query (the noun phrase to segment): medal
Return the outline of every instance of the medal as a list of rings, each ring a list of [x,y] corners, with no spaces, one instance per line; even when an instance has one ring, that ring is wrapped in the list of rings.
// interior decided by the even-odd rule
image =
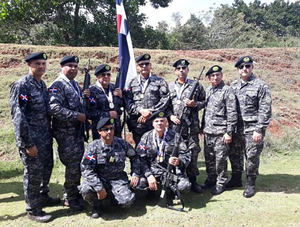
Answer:
[[[142,94],[140,96],[142,100],[144,98],[144,94]]]
[[[163,162],[163,156],[159,156],[159,162]]]
[[[115,159],[114,158],[113,156],[110,156],[109,161],[111,163],[113,163]]]
[[[177,103],[178,105],[181,104],[181,100],[177,99],[176,101],[176,105]]]
[[[111,101],[109,104],[109,108],[112,109],[114,108],[114,105]]]

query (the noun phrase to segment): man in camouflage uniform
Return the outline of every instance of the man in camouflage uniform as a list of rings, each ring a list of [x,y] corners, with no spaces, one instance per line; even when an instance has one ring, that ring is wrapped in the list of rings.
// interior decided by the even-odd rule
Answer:
[[[50,220],[51,216],[42,211],[42,206],[55,205],[61,203],[59,198],[54,199],[48,196],[49,191],[48,186],[53,166],[53,161],[52,138],[50,126],[49,104],[48,106],[49,97],[46,85],[41,78],[45,72],[47,55],[43,52],[30,54],[25,60],[29,68],[29,73],[11,86],[10,102],[12,118],[15,128],[15,136],[16,142],[24,167],[24,180],[23,184],[27,215],[31,219],[40,222],[46,222]]]
[[[97,129],[102,138],[95,140],[88,145],[85,151],[81,164],[82,175],[84,180],[80,188],[80,192],[85,200],[92,205],[93,209],[91,217],[93,218],[97,218],[101,215],[99,209],[104,202],[108,194],[114,202],[122,207],[128,207],[135,201],[135,194],[130,189],[127,174],[124,170],[126,156],[130,158],[131,166],[131,173],[132,175],[130,185],[134,187],[138,184],[140,170],[139,159],[135,151],[132,146],[122,139],[114,136],[114,119],[106,118],[102,118],[97,125]]]
[[[151,68],[150,60],[151,56],[148,54],[144,54],[136,58],[137,68],[139,73],[138,77],[134,78],[129,84],[129,88],[126,94],[126,108],[129,115],[129,119],[127,123],[130,131],[132,131],[134,140],[136,145],[138,144],[143,134],[153,128],[149,119],[153,112],[166,110],[168,103],[169,99],[169,95],[168,86],[165,80],[155,75],[150,72]]]
[[[198,155],[201,150],[199,143],[200,122],[199,121],[198,112],[204,107],[205,103],[205,92],[201,84],[199,82],[195,94],[193,95],[193,99],[187,99],[190,95],[192,87],[197,82],[193,80],[187,78],[189,70],[188,66],[189,62],[184,59],[178,59],[173,65],[175,68],[175,74],[177,77],[176,81],[169,83],[170,97],[171,101],[168,114],[171,121],[171,128],[177,132],[180,127],[182,130],[182,136],[188,147],[192,151],[191,158],[191,162],[187,169],[187,173],[192,184],[191,190],[199,194],[203,191],[201,186],[197,184],[196,179],[199,172],[197,165]],[[183,110],[186,109],[186,113],[187,114],[183,115]]]
[[[96,68],[95,73],[97,80],[95,84],[90,87],[91,94],[88,100],[89,102],[89,107],[87,113],[87,117],[92,120],[92,126],[93,140],[100,138],[99,134],[96,128],[98,121],[103,118],[107,117],[115,119],[115,134],[117,137],[121,137],[121,132],[122,130],[120,117],[123,111],[119,108],[123,106],[122,92],[120,88],[116,88],[114,84],[110,83],[111,75],[111,67],[106,64],[102,64]]]
[[[163,112],[159,112],[151,117],[154,119],[152,123],[153,127],[151,131],[146,132],[142,137],[136,149],[138,154],[140,158],[141,166],[141,176],[139,184],[137,188],[141,189],[145,189],[149,187],[150,191],[155,191],[159,190],[158,185],[161,184],[162,178],[164,174],[167,167],[168,163],[176,168],[176,174],[178,177],[177,182],[177,187],[180,192],[189,192],[191,185],[188,178],[186,174],[186,169],[190,163],[191,157],[191,152],[187,148],[185,142],[180,142],[179,145],[175,144],[179,139],[175,137],[180,135],[167,128],[168,124],[168,121]],[[179,154],[178,157],[172,156],[172,153],[175,145],[178,145]],[[181,137],[178,141],[182,141]]]
[[[211,86],[208,87],[206,91],[206,105],[203,117],[202,126],[204,134],[204,150],[207,178],[204,185],[208,188],[208,187],[216,185],[212,193],[214,195],[219,195],[224,191],[228,176],[227,171],[227,162],[229,149],[229,145],[232,141],[232,134],[235,130],[237,121],[236,98],[231,88],[223,82],[222,78],[223,78],[222,68],[218,65],[214,65],[207,71],[206,75],[211,83]]]
[[[65,181],[64,185],[65,191],[65,205],[67,205],[74,211],[81,211],[83,208],[79,201],[80,197],[77,187],[80,183],[81,172],[80,171],[80,164],[84,150],[84,142],[82,126],[86,119],[86,116],[83,112],[81,89],[77,81],[74,80],[78,72],[78,65],[79,59],[75,56],[65,56],[60,62],[61,68],[62,70],[57,79],[52,84],[49,89],[50,97],[50,110],[53,117],[52,123],[53,133],[58,145],[58,152],[61,162],[66,166],[65,175]]]
[[[246,184],[243,196],[247,198],[252,197],[255,193],[255,181],[258,174],[258,171],[260,159],[260,155],[263,149],[264,139],[266,130],[271,118],[271,105],[272,101],[269,86],[263,81],[253,74],[253,60],[251,56],[244,56],[237,61],[235,65],[240,75],[240,78],[234,81],[231,85],[237,98],[238,108],[238,118],[237,133],[233,135],[233,141],[231,150],[229,156],[232,168],[232,178],[227,186],[229,188],[241,186],[241,178],[243,167],[243,153],[245,154],[246,160],[246,178],[247,176]]]

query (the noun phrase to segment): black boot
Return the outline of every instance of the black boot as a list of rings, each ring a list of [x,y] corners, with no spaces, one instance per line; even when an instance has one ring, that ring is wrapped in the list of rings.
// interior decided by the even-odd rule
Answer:
[[[215,187],[216,183],[214,180],[213,182],[208,180],[207,178],[202,186],[203,189],[209,189]]]
[[[245,189],[243,193],[243,195],[245,198],[249,198],[253,196],[254,196],[255,192],[255,184],[256,176],[247,176],[247,179]]]
[[[227,189],[239,187],[242,187],[242,173],[240,172],[238,173],[232,173],[231,179],[229,181],[226,185],[226,187]]]
[[[96,203],[95,201],[92,208],[92,212],[91,217],[95,219],[96,219],[100,217],[100,206],[97,200]]]
[[[47,214],[43,211],[40,209],[38,210],[32,211],[28,211],[27,213],[27,217],[32,220],[35,221],[39,222],[44,223],[48,222],[52,217],[51,215]]]
[[[216,185],[216,186],[211,192],[212,195],[218,195],[224,192],[225,191],[225,187],[223,186]]]
[[[69,199],[65,199],[65,203],[64,203],[67,207],[68,205],[70,209],[75,212],[80,211],[82,211],[84,209],[82,205],[81,204],[78,199],[74,199],[70,200]]]
[[[60,205],[61,203],[61,199],[59,198],[53,198],[51,197],[47,194],[41,194],[41,203],[42,207],[53,206]]]
[[[196,176],[191,176],[193,177],[189,177],[189,179],[191,183],[191,190],[196,193],[203,193],[203,189],[201,185],[199,185],[196,181]]]

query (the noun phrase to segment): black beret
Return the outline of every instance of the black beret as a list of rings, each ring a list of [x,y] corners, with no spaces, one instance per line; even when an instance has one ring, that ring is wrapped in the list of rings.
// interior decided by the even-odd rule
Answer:
[[[218,66],[219,65],[215,65],[213,66],[207,71],[206,76],[207,76],[215,72],[221,72],[222,71],[222,67]]]
[[[66,56],[60,61],[60,65],[62,66],[67,63],[79,63],[79,58],[76,56]]]
[[[157,112],[154,112],[150,118],[149,119],[149,120],[153,120],[157,118],[161,118],[166,117],[166,114],[164,112],[160,111],[155,111]]]
[[[97,74],[106,72],[111,70],[111,67],[110,66],[106,64],[103,64],[99,66],[95,69],[95,71],[94,75],[98,75]]]
[[[188,66],[190,63],[185,59],[180,59],[176,61],[173,65],[174,68],[175,66],[175,68],[179,66]]]
[[[25,61],[28,62],[32,60],[38,60],[40,59],[47,60],[47,56],[45,52],[36,52],[38,53],[33,53],[26,57]]]
[[[235,64],[235,67],[238,67],[242,64],[251,63],[252,65],[253,61],[253,60],[251,56],[245,56],[241,57]]]
[[[148,54],[144,54],[142,55],[141,55],[135,59],[138,64],[139,61],[150,60],[151,58],[152,57]]]
[[[97,124],[97,130],[101,129],[102,128],[107,125],[114,125],[114,119],[113,119],[106,117],[101,119],[100,119]]]

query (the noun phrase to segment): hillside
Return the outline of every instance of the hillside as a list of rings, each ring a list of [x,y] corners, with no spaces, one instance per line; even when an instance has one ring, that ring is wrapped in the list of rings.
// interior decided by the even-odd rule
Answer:
[[[280,138],[290,132],[299,139],[300,122],[300,48],[271,48],[259,49],[220,49],[196,51],[172,51],[135,49],[135,56],[148,51],[152,57],[152,62],[153,72],[160,75],[168,81],[174,80],[173,66],[171,66],[176,59],[181,58],[187,58],[191,63],[189,77],[199,76],[198,75],[202,66],[206,66],[206,69],[214,64],[218,64],[223,67],[224,77],[225,81],[231,83],[238,75],[236,70],[233,66],[235,61],[241,56],[246,55],[251,55],[256,60],[254,72],[269,84],[271,88],[273,100],[273,116],[269,131],[271,135]],[[81,83],[83,80],[83,69],[86,65],[88,56],[90,56],[92,69],[91,74],[93,76],[93,70],[100,64],[105,63],[110,64],[113,68],[113,74],[116,75],[116,68],[118,65],[118,48],[112,47],[73,47],[51,46],[38,46],[7,44],[0,44],[0,122],[1,126],[0,135],[0,157],[9,159],[15,157],[16,151],[14,144],[13,130],[10,117],[9,102],[9,89],[10,84],[24,75],[28,70],[26,65],[23,60],[29,53],[44,50],[48,55],[47,72],[44,78],[48,86],[54,80],[60,69],[59,62],[62,57],[69,54],[74,54],[79,56],[80,61],[79,65],[81,70],[77,78]],[[203,75],[202,80],[204,87],[208,86],[207,80]],[[274,143],[269,145],[274,147]],[[112,80],[116,79],[113,75]],[[92,76],[92,82],[95,80]]]

